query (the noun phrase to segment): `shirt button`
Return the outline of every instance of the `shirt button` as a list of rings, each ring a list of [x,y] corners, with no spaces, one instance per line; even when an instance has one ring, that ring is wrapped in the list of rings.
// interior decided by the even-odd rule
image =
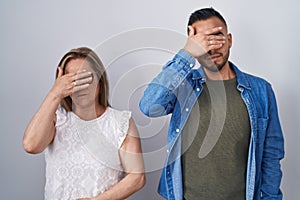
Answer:
[[[187,108],[184,110],[187,112],[190,110]]]
[[[176,129],[176,132],[179,133],[181,131],[178,129]]]
[[[189,66],[190,66],[191,68],[195,65],[191,63]]]
[[[200,88],[195,89],[199,92],[200,90]]]

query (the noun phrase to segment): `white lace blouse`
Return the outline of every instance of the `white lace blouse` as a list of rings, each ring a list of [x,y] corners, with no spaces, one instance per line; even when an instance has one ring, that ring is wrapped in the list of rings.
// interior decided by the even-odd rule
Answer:
[[[87,121],[80,119],[77,115],[72,112],[67,112],[60,106],[56,113],[57,118],[56,127],[56,134],[53,142],[48,147],[45,152],[46,168],[45,200],[74,200],[78,198],[87,198],[94,197],[108,189],[120,181],[122,174],[122,167],[119,156],[118,151],[126,136],[129,126],[129,120],[132,114],[128,111],[119,111],[109,107],[106,110],[100,117],[93,120]]]

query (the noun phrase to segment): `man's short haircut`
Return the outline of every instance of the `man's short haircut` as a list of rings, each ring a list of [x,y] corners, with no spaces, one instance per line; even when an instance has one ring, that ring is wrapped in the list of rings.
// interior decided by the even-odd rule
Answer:
[[[204,20],[206,20],[212,17],[216,17],[222,21],[227,28],[227,24],[225,20],[221,14],[219,12],[212,8],[205,8],[197,10],[191,14],[188,23],[188,27],[197,21]],[[189,28],[188,31],[189,33]]]

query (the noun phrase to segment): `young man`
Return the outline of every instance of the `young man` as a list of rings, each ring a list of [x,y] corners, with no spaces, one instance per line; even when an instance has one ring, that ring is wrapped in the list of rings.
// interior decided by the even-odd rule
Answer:
[[[140,110],[149,117],[156,117],[172,113],[168,136],[168,148],[166,162],[162,172],[159,188],[159,193],[165,198],[170,200],[219,199],[237,200],[246,199],[282,199],[282,194],[280,190],[280,185],[282,174],[280,167],[280,161],[284,156],[284,145],[282,132],[279,121],[275,97],[270,84],[262,79],[242,72],[232,63],[228,61],[229,54],[232,43],[232,35],[227,32],[227,25],[223,17],[214,8],[206,8],[195,11],[190,17],[188,25],[188,38],[184,47],[164,66],[162,71],[149,85],[140,102]],[[196,58],[201,65],[200,69],[193,69]]]

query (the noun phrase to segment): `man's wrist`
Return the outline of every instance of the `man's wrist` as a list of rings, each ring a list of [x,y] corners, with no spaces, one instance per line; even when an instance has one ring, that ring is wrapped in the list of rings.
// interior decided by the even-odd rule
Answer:
[[[192,67],[194,66],[196,61],[195,62],[195,58],[187,51],[188,50],[182,49],[176,54],[186,61],[189,66]]]

